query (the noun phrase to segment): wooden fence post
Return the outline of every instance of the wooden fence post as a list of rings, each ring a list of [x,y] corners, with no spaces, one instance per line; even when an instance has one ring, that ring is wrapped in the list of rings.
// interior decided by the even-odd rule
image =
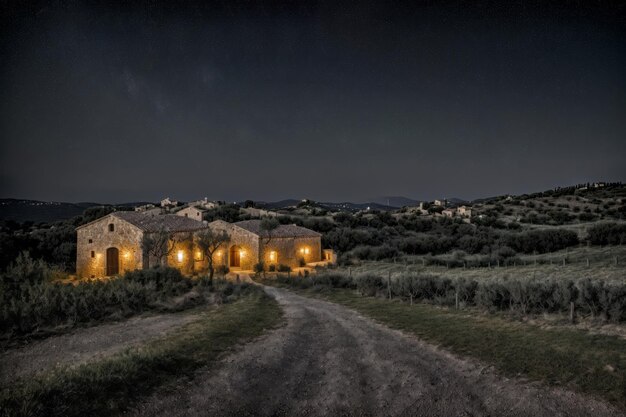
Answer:
[[[575,318],[575,304],[572,300],[570,303],[570,323],[573,324],[574,324]]]
[[[586,264],[588,268],[590,266],[590,262],[588,257],[586,260]]]
[[[458,311],[459,307],[459,298],[458,289],[459,288],[455,289],[455,307]]]
[[[352,275],[351,267],[348,268],[348,274],[350,278]]]
[[[391,271],[389,271],[388,274],[387,281],[387,283],[388,295],[390,301],[392,297],[391,294],[390,282],[391,278]]]
[[[562,263],[563,266],[565,266],[566,262],[565,258],[563,258]]]

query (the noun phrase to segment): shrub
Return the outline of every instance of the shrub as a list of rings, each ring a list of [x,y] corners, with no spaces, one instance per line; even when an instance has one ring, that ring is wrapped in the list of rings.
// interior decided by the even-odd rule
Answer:
[[[626,224],[608,223],[604,223],[593,226],[589,228],[587,238],[590,243],[594,245],[615,245],[626,244]]]
[[[292,268],[290,266],[282,264],[279,264],[277,268],[277,271],[280,272],[291,272],[292,270]]]
[[[225,265],[220,265],[215,268],[216,273],[220,275],[224,276],[230,272],[229,267]]]
[[[376,295],[379,291],[383,289],[383,281],[381,277],[376,275],[370,274],[364,274],[356,278],[356,287],[360,294],[364,296],[372,296]]]
[[[263,261],[259,262],[254,265],[254,272],[257,274],[263,273],[265,269],[265,266]]]

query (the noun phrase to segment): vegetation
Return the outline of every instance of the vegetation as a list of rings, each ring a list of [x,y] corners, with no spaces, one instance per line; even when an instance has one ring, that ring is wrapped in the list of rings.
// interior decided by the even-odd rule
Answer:
[[[215,231],[212,229],[207,229],[200,232],[196,237],[196,244],[207,260],[209,276],[209,283],[212,284],[215,270],[213,257],[216,252],[230,241],[230,237],[226,231]]]
[[[163,339],[153,341],[140,348],[132,348],[106,359],[72,368],[62,368],[2,389],[0,393],[0,416],[65,416],[112,415],[121,413],[140,397],[149,393],[157,387],[184,376],[192,376],[197,369],[214,364],[224,352],[229,350],[236,344],[259,335],[266,329],[275,326],[280,322],[281,312],[276,302],[263,294],[258,287],[241,285],[240,289],[243,299],[205,312],[200,318]]]
[[[420,301],[441,306],[462,307],[477,307],[486,311],[506,311],[522,315],[556,313],[570,313],[572,308],[575,313],[582,316],[598,317],[605,321],[617,323],[626,321],[626,282],[607,282],[600,280],[581,279],[577,281],[571,280],[557,280],[540,277],[528,279],[503,279],[479,280],[462,277],[454,279],[440,276],[413,274],[405,274],[393,277],[368,273],[352,277],[335,273],[292,278],[277,277],[278,282],[300,288],[349,288],[354,289],[364,296],[380,296],[412,301]]]
[[[24,254],[13,267],[0,276],[0,336],[6,340],[14,340],[18,337],[68,329],[81,324],[90,324],[110,320],[116,320],[147,311],[177,311],[202,304],[208,299],[219,302],[228,301],[234,290],[231,283],[221,282],[216,286],[210,285],[210,280],[202,278],[195,280],[182,276],[178,270],[171,268],[158,268],[128,272],[120,277],[107,280],[73,283],[52,282],[55,272],[41,261],[34,261]]]

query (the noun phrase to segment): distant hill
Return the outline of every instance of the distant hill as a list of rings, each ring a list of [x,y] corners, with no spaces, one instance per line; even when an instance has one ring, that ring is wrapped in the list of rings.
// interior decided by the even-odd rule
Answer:
[[[43,222],[47,223],[69,219],[82,214],[87,208],[101,206],[110,206],[110,204],[106,204],[91,202],[68,203],[64,202],[49,202],[33,200],[4,198],[6,199],[0,199],[0,220],[11,220],[19,222],[31,221],[37,223]],[[117,204],[117,206],[132,207],[144,204],[143,202],[137,202],[135,203],[127,203]]]
[[[420,201],[414,199],[401,196],[385,196],[372,199],[370,203],[365,203],[370,205],[373,203],[378,204],[382,206],[389,207],[394,207],[399,208],[407,206],[415,206],[419,205]]]

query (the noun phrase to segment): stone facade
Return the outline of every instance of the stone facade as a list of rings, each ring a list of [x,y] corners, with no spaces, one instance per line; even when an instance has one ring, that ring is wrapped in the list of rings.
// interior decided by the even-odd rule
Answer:
[[[258,220],[231,224],[223,221],[217,221],[207,224],[175,215],[149,216],[133,213],[113,213],[95,221],[77,228],[77,275],[82,278],[94,278],[117,275],[130,270],[147,268],[159,264],[159,259],[142,252],[142,242],[144,235],[158,232],[156,227],[166,223],[170,228],[166,231],[171,232],[173,249],[166,258],[167,265],[178,269],[187,276],[206,272],[208,265],[206,255],[200,252],[195,243],[195,235],[208,227],[217,231],[224,230],[230,235],[230,241],[215,252],[213,260],[214,268],[223,265],[233,271],[254,269],[255,264],[262,260],[268,269],[270,266],[287,265],[293,268],[299,267],[302,261],[307,264],[328,260],[321,248],[321,234],[293,225],[281,225],[270,236],[258,231]]]
[[[107,254],[107,249],[114,248],[118,249],[119,265],[119,273],[131,270],[143,268],[143,259],[141,244],[143,233],[141,229],[115,216],[106,216],[77,230],[77,275],[82,278],[92,278],[106,276]]]
[[[189,206],[176,212],[176,216],[177,215],[200,221],[204,220],[203,219],[203,215],[206,210],[202,208],[199,208],[195,206]]]

